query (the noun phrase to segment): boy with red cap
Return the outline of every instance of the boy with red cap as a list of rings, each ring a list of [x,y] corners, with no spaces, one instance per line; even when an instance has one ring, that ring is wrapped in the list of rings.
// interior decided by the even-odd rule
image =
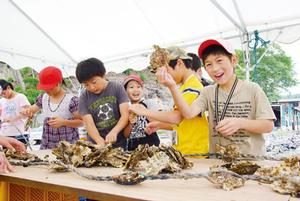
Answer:
[[[184,101],[176,87],[176,84],[165,68],[161,68],[157,73],[159,80],[169,88],[173,96],[175,102],[179,109],[182,116],[188,119],[192,118],[208,110],[209,114],[210,148],[210,152],[215,152],[215,145],[219,144],[223,146],[234,143],[239,147],[241,153],[257,155],[263,155],[265,151],[265,147],[263,133],[267,133],[272,131],[274,125],[273,121],[275,117],[266,95],[260,87],[255,83],[238,79],[234,71],[237,62],[237,58],[232,47],[225,41],[211,39],[207,40],[200,44],[198,52],[199,56],[203,60],[204,67],[208,74],[213,80],[215,84],[204,88],[201,94],[190,106]],[[166,117],[162,117],[165,121],[174,122],[181,118],[179,115],[174,114]]]
[[[67,141],[71,143],[75,143],[79,138],[78,127],[82,125],[82,121],[78,113],[78,106],[79,104],[78,97],[75,96],[66,92],[61,86],[63,79],[61,70],[58,68],[53,66],[49,66],[41,70],[39,74],[39,83],[37,86],[37,90],[44,90],[46,93],[39,95],[35,104],[21,112],[26,115],[31,116],[36,113],[41,109],[44,117],[45,116],[43,128],[43,132],[41,145],[40,149],[51,149],[56,147],[60,141]]]
[[[84,85],[85,90],[80,94],[79,109],[79,113],[81,114],[87,130],[89,139],[99,145],[104,145],[107,143],[113,143],[113,147],[119,147],[126,148],[126,140],[123,131],[128,123],[128,109],[129,101],[124,88],[121,84],[114,81],[108,81],[105,77],[106,70],[103,63],[98,59],[94,58],[90,58],[78,63],[76,70],[76,76],[79,82]]]
[[[148,144],[149,146],[156,145],[154,146],[159,146],[160,142],[156,132],[148,133],[148,135],[145,131],[145,129],[149,121],[146,116],[137,116],[132,114],[134,113],[130,113],[129,116],[129,123],[126,128],[125,127],[124,133],[127,138],[127,150],[132,151],[137,148],[139,144]],[[123,85],[124,87],[130,100],[131,104],[140,104],[147,108],[151,110],[150,106],[144,101],[143,100],[143,82],[139,75],[133,74],[131,74],[124,78]]]

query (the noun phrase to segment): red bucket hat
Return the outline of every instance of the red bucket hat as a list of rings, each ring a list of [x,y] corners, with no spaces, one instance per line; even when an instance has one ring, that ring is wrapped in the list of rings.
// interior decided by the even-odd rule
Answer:
[[[141,78],[139,78],[141,77],[135,74],[131,74],[127,76],[126,76],[123,82],[123,86],[126,87],[127,83],[130,81],[134,80],[138,82],[141,86],[143,86],[143,82]]]
[[[62,82],[62,73],[60,69],[56,67],[52,66],[47,66],[49,67],[46,67],[42,70],[40,72],[38,76],[39,76],[39,84],[37,85],[37,89],[40,90],[50,90],[54,88],[55,86],[61,82]]]

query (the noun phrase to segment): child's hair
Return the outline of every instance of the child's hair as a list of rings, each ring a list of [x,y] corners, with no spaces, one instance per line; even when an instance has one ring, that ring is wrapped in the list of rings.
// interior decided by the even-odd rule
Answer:
[[[13,90],[14,90],[14,89],[13,85],[9,82],[3,79],[0,79],[0,85],[2,89],[2,90],[6,90],[8,86]]]
[[[199,57],[197,57],[199,56],[193,53],[188,53],[186,54],[192,58],[192,62],[191,69],[196,72],[200,67],[201,69],[201,62]]]
[[[83,83],[83,82],[88,80],[95,76],[97,76],[104,77],[106,70],[104,66],[103,62],[96,58],[91,58],[84,60],[79,63],[78,64],[76,68],[76,78],[78,79],[79,83]]]
[[[222,47],[218,45],[212,45],[210,46],[209,46],[203,51],[202,56],[202,60],[204,64],[206,59],[209,55],[213,54],[214,55],[221,54],[219,55],[224,55],[228,57],[230,59],[232,58],[232,54],[228,52]]]
[[[185,65],[187,69],[188,68],[191,68],[192,66],[192,61],[189,59],[181,59]],[[178,59],[174,59],[176,60],[170,60],[169,65],[170,67],[174,69],[177,63]]]

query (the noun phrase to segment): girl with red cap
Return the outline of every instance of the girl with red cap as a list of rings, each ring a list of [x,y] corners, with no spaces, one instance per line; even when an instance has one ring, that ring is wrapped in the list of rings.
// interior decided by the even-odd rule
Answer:
[[[66,90],[62,88],[61,84],[63,80],[61,71],[58,67],[50,66],[43,69],[39,74],[39,83],[37,86],[37,90],[43,90],[46,92],[40,95],[37,99],[36,103],[25,110],[21,113],[31,116],[41,110],[45,117],[44,121],[43,130],[42,140],[40,149],[51,149],[57,147],[58,143],[63,140],[67,141],[71,143],[75,143],[79,138],[78,128],[82,123],[80,116],[77,112],[79,102],[78,97],[75,96],[66,92]]]

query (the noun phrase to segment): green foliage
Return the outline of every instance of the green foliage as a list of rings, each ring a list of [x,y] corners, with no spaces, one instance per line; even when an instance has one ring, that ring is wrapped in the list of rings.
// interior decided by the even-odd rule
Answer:
[[[264,91],[267,95],[270,101],[278,100],[280,96],[280,90],[285,90],[289,87],[295,86],[297,83],[291,57],[286,56],[284,51],[277,45],[273,45],[268,51],[258,65],[256,65],[256,82],[262,87]],[[242,52],[238,50],[237,54],[239,58],[239,65],[241,66],[236,68],[236,73],[240,78],[245,79],[245,66]],[[260,58],[262,54],[266,51],[266,48],[258,48],[257,51],[257,58]],[[252,82],[255,76],[253,68],[250,72],[250,79]],[[255,61],[253,61],[252,55],[250,60],[251,66],[255,66]],[[250,55],[254,54],[250,50]]]
[[[23,93],[28,99],[30,103],[30,104],[34,104],[36,100],[36,99],[41,92],[42,91],[37,90],[34,88],[28,88],[30,89],[25,89]]]
[[[146,79],[146,75],[140,72],[138,73],[140,77],[144,82]]]
[[[63,79],[65,86],[62,87],[69,88],[73,88],[71,81],[69,78],[65,78]]]
[[[21,69],[20,72],[23,77],[27,76],[28,75],[32,72],[32,68],[30,67],[25,67]]]
[[[25,83],[26,89],[34,88],[35,89],[39,81],[37,78],[31,77],[27,77],[23,79],[24,83]]]
[[[132,74],[130,73],[135,72],[133,69],[129,68],[125,70],[122,72],[122,74],[127,75]]]

